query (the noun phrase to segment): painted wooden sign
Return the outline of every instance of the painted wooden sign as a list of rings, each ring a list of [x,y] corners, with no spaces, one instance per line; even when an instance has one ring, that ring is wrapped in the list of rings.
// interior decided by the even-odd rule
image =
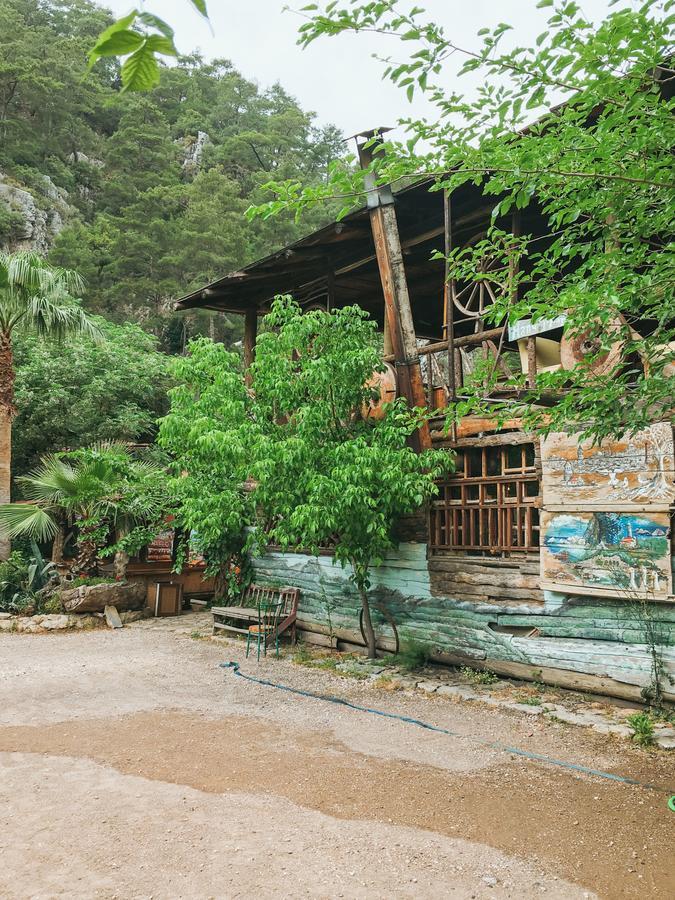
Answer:
[[[174,530],[167,530],[158,534],[147,547],[147,560],[150,562],[171,562],[173,557]]]
[[[541,555],[542,587],[563,592],[617,596],[663,599],[672,593],[672,580],[669,533],[669,515],[666,511],[647,514],[612,512],[576,512],[554,513],[543,511],[541,521]]]
[[[539,318],[534,322],[529,319],[525,319],[517,321],[510,325],[508,329],[508,337],[510,341],[515,341],[520,339],[545,333],[564,326],[567,320],[566,314],[562,314],[552,319]]]
[[[673,433],[671,425],[659,422],[638,433],[618,440],[610,439],[596,445],[590,440],[580,442],[574,434],[552,433],[542,443],[542,477],[544,506],[548,509],[565,510],[609,509],[619,511],[644,510],[667,510],[675,499]]]

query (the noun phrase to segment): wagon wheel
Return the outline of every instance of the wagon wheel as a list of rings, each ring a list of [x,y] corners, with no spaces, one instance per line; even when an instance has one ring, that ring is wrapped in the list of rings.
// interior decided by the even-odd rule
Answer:
[[[384,620],[379,622],[373,621],[373,627],[375,631],[376,641],[382,638],[386,638],[391,636],[382,626],[386,624],[390,626],[393,637],[395,647],[394,654],[398,655],[400,648],[400,643],[399,636],[395,621],[390,613],[384,608],[378,604],[371,612],[371,618],[373,618],[372,613],[375,609]],[[364,625],[364,610],[360,609],[359,622],[360,630],[364,645],[368,645]]]
[[[497,296],[503,289],[496,279],[490,279],[489,275],[501,268],[499,261],[489,256],[480,261],[476,270],[481,277],[474,281],[464,281],[458,282],[453,279],[450,283],[450,291],[453,303],[458,310],[468,317],[480,319],[489,305],[496,302]]]

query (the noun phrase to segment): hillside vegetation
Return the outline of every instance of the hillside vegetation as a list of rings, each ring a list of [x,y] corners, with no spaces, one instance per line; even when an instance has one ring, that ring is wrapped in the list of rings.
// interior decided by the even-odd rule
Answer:
[[[197,314],[187,321],[173,313],[174,300],[186,291],[238,267],[300,236],[300,227],[289,217],[249,223],[244,216],[245,208],[266,198],[263,185],[272,178],[302,178],[304,183],[323,178],[328,162],[341,153],[341,135],[332,127],[318,127],[311,113],[303,111],[279,84],[264,90],[245,78],[225,59],[207,62],[196,54],[163,71],[160,87],[146,95],[120,94],[119,71],[116,62],[101,62],[86,76],[86,55],[97,34],[113,19],[108,11],[88,0],[0,0],[0,246],[11,250],[29,247],[48,253],[53,262],[78,270],[86,280],[85,306],[117,322],[133,321],[159,336],[161,347],[170,353],[181,349],[187,336],[203,330],[230,340],[240,325],[221,316],[209,321]],[[302,231],[309,231],[326,215],[326,207],[303,218]]]

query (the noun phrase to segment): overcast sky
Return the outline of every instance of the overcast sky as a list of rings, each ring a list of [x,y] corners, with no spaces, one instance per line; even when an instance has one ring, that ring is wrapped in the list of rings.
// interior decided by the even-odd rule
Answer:
[[[175,28],[177,45],[181,53],[199,49],[206,58],[221,57],[230,59],[246,78],[256,81],[262,89],[278,81],[296,98],[304,109],[316,112],[322,124],[335,123],[347,136],[377,126],[393,125],[401,116],[425,114],[424,104],[418,100],[409,105],[401,91],[382,79],[382,65],[371,56],[401,53],[391,38],[371,34],[347,35],[321,39],[303,51],[296,45],[297,29],[302,20],[297,14],[283,9],[287,5],[299,9],[309,0],[208,0],[212,28],[192,9],[188,0],[147,0],[143,8],[161,16]],[[479,42],[475,35],[480,28],[504,21],[514,26],[514,36],[519,45],[529,45],[544,28],[549,10],[537,10],[535,0],[418,0],[432,19],[444,25],[448,36],[459,46],[475,47]],[[605,15],[610,0],[581,0],[581,6],[588,17],[596,21]],[[108,0],[104,3],[120,16],[135,6],[130,0]]]

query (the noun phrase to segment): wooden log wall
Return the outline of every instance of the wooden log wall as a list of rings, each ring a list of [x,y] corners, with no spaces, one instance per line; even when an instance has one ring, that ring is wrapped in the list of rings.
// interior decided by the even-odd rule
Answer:
[[[479,602],[484,601],[503,602],[544,603],[544,593],[539,587],[540,564],[538,554],[494,560],[484,557],[471,557],[458,553],[452,556],[445,554],[431,556],[428,563],[432,595],[439,597],[451,597]]]
[[[625,601],[547,595],[545,599],[508,598],[503,589],[494,593],[503,599],[492,599],[486,582],[486,600],[477,600],[475,594],[437,594],[439,584],[424,543],[408,542],[401,545],[374,574],[370,594],[373,606],[384,605],[395,621],[402,640],[414,640],[430,645],[441,660],[483,666],[498,672],[638,700],[640,688],[650,681],[650,659],[643,628]],[[349,579],[349,571],[333,565],[331,556],[315,558],[300,554],[270,553],[253,560],[256,582],[300,587],[299,626],[318,640],[326,643],[330,620],[334,637],[348,648],[362,643],[358,626],[359,599]],[[662,602],[654,605],[662,640],[664,665],[675,678],[675,603]],[[457,585],[467,584],[462,577],[507,578],[497,567],[481,576],[458,563],[454,578]],[[515,577],[528,584],[532,573],[525,570]],[[664,685],[671,700],[675,703],[675,689]],[[385,639],[382,649],[393,649]]]

